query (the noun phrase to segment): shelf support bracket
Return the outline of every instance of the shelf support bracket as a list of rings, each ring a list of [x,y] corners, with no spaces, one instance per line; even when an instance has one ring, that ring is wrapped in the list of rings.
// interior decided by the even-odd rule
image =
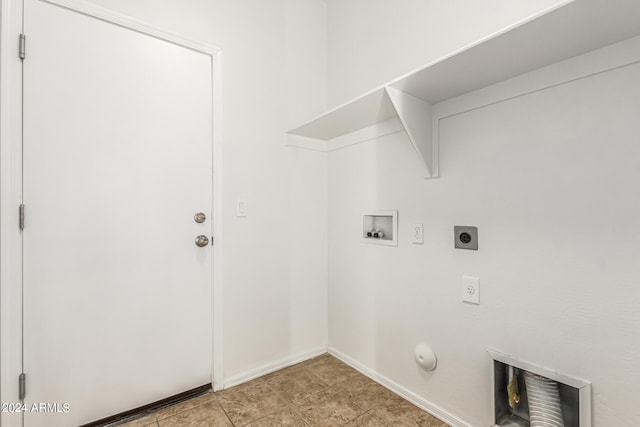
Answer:
[[[391,87],[387,86],[385,90],[401,122],[405,129],[414,149],[426,168],[427,172],[425,178],[434,178],[438,176],[438,148],[436,143],[432,139],[432,106],[428,102]]]

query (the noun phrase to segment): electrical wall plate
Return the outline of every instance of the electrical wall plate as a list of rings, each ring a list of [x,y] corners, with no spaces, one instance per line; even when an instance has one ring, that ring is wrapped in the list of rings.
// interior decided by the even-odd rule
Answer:
[[[474,250],[478,250],[478,232],[477,227],[473,226],[454,226],[454,244],[455,248],[464,249]]]
[[[424,242],[424,228],[423,224],[419,223],[413,223],[415,224],[411,224],[411,243],[418,244],[423,244]]]
[[[480,304],[479,295],[480,297],[480,282],[478,277],[464,276],[462,278],[462,301],[478,305]]]
[[[236,217],[247,217],[247,202],[248,201],[239,199],[237,200],[236,211]]]

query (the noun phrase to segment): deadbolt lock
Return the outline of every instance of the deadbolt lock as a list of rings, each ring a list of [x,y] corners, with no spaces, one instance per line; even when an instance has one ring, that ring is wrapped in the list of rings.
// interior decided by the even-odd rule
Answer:
[[[200,212],[199,212],[194,215],[194,221],[197,223],[201,223],[205,222],[206,218],[206,216],[204,213]]]

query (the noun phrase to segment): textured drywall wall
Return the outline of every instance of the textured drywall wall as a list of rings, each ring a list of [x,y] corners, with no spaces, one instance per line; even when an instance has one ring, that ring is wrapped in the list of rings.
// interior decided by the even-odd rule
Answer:
[[[326,3],[316,0],[234,1],[161,1],[93,0],[92,2],[194,40],[222,47],[223,75],[223,107],[222,118],[224,151],[223,192],[215,202],[223,205],[224,376],[238,381],[246,374],[326,345],[326,314],[326,154],[284,147],[284,131],[298,122],[321,112],[326,105]],[[235,213],[237,199],[247,200],[248,214],[246,218],[236,218]]]
[[[636,426],[640,421],[635,397],[640,391],[640,370],[636,364],[640,350],[640,290],[637,277],[639,229],[634,224],[640,213],[640,198],[636,196],[640,175],[640,146],[636,143],[640,130],[640,65],[634,64],[449,117],[440,121],[440,179],[424,180],[422,168],[404,132],[329,153],[329,346],[475,427],[492,425],[492,361],[486,350],[492,348],[593,383],[593,426]],[[361,212],[374,209],[399,210],[399,247],[360,244]],[[479,228],[479,252],[453,248],[453,225],[473,225]],[[413,347],[422,341],[431,345],[439,359],[435,372],[421,372],[413,360]],[[481,290],[479,307],[461,302],[461,276],[479,276]],[[410,223],[424,223],[424,245],[410,243]],[[546,75],[565,73],[572,66],[556,65]]]

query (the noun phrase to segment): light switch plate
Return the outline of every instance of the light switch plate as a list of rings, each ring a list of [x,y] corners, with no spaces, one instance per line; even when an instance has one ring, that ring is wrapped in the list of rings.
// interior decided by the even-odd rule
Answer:
[[[464,276],[462,278],[462,298],[463,302],[467,302],[473,304],[479,305],[480,303],[479,297],[480,293],[479,277]]]
[[[246,217],[247,215],[247,202],[244,200],[237,200],[237,204],[236,215],[238,217]]]

